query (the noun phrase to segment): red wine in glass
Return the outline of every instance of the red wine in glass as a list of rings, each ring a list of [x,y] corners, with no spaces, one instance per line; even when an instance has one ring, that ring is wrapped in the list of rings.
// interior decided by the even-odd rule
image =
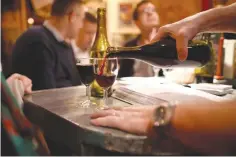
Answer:
[[[109,75],[105,75],[95,74],[95,77],[97,82],[100,86],[104,88],[108,88],[108,87],[112,86],[115,81],[116,77],[117,76],[113,74]]]
[[[80,78],[82,83],[87,86],[91,84],[94,80],[95,79],[94,75],[93,64],[86,64],[78,63],[76,64],[77,68],[78,72],[79,72]]]
[[[98,85],[102,87],[104,91],[104,95],[103,99],[104,101],[104,105],[102,106],[107,106],[108,104],[107,99],[108,101],[108,95],[107,91],[114,83],[115,82],[118,71],[118,62],[116,58],[98,58],[93,61],[97,64],[94,64],[94,70],[96,82],[98,83]]]
[[[95,73],[94,69],[95,65],[94,62],[94,58],[79,58],[79,62],[77,62],[76,67],[77,65],[78,74],[79,72],[81,82],[86,86],[86,92],[87,100],[86,100],[81,103],[80,102],[80,106],[85,107],[87,107],[94,104],[90,99],[90,86],[93,81],[94,81],[95,77],[94,73]]]

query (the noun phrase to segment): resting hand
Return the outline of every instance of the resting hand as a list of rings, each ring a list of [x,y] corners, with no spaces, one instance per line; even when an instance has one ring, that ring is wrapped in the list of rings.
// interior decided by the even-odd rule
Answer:
[[[17,78],[19,80],[22,81],[24,89],[24,93],[26,94],[30,94],[32,91],[32,81],[27,77],[23,75],[15,73],[16,74],[11,75],[7,80],[7,82],[9,85],[10,87]]]
[[[112,108],[95,113],[91,115],[91,122],[93,125],[100,126],[115,128],[135,134],[142,135],[147,135],[151,126],[152,126],[153,122],[153,116],[156,106],[135,106],[133,107],[113,108]]]

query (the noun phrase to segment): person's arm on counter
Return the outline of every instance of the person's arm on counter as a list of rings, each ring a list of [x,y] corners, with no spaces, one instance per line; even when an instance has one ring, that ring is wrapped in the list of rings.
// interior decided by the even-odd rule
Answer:
[[[179,59],[181,60],[185,60],[187,56],[188,51],[187,47],[189,39],[190,41],[197,33],[204,32],[236,32],[236,3],[233,3],[232,5],[219,8],[216,8],[205,11],[186,18],[177,22],[163,26],[158,30],[157,34],[153,39],[153,41],[157,41],[166,36],[170,36],[176,39],[177,45],[177,49],[179,53]]]
[[[19,105],[22,105],[23,103],[23,96],[26,94],[31,94],[32,92],[32,83],[31,79],[30,79],[27,77],[23,75],[16,73],[13,74],[9,77],[8,77],[6,81],[9,87],[16,99]]]
[[[187,146],[199,152],[213,155],[217,155],[221,154],[226,155],[235,153],[236,148],[236,101],[229,102],[219,103],[208,101],[202,103],[198,103],[196,99],[192,101],[196,103],[188,104],[181,104],[176,107],[170,124],[171,124],[170,130],[167,130],[167,134],[173,138],[177,139]],[[127,107],[116,109],[109,109],[95,113],[90,117],[92,118],[91,123],[98,126],[102,126],[116,128],[132,133],[142,135],[148,135],[150,128],[150,123],[153,123],[153,117],[155,110],[155,106],[145,106],[139,107]]]
[[[24,93],[22,94],[31,94],[32,90],[32,82],[30,78],[29,80],[29,78],[25,76],[20,74],[15,73],[13,74],[9,77],[6,79],[8,80],[6,80],[10,88],[11,87],[12,87],[15,80],[20,80],[22,82]]]
[[[196,102],[192,104],[183,104],[176,107],[172,121],[172,129],[173,129],[170,133],[170,135],[180,140],[183,144],[201,152],[214,155],[231,155],[236,153],[235,149],[236,149],[236,101],[218,103],[212,102],[206,102],[200,103]]]

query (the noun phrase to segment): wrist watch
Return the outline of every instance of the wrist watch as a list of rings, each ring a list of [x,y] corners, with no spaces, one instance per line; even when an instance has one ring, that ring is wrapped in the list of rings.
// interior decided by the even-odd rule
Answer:
[[[165,103],[164,103],[159,106],[155,109],[153,117],[154,117],[154,121],[153,126],[155,129],[159,129],[164,127],[165,128],[171,123],[172,117],[173,117],[176,106],[176,103],[167,102]]]
[[[153,120],[149,131],[148,132],[147,144],[152,144],[157,142],[157,137],[159,142],[163,139],[168,139],[170,135],[171,136],[172,132],[172,128],[171,121],[174,114],[177,103],[167,102],[165,102],[156,107],[153,114]]]

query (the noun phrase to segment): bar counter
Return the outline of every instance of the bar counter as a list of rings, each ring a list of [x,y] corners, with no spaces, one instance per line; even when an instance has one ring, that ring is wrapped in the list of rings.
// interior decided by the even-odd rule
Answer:
[[[25,104],[24,109],[26,116],[33,122],[41,127],[47,137],[49,137],[54,141],[65,145],[77,155],[109,155],[120,155],[118,154],[127,155],[195,155],[198,153],[193,151],[186,146],[182,145],[180,142],[170,138],[166,138],[161,140],[157,140],[156,143],[150,143],[146,136],[139,136],[131,134],[115,129],[94,126],[90,124],[89,114],[90,114],[96,110],[93,108],[83,108],[78,105],[80,102],[86,99],[85,94],[85,86],[79,86],[75,87],[36,91],[29,95],[24,97]],[[171,93],[164,93],[158,95],[160,102],[166,98],[169,99],[173,99],[177,97],[185,98],[187,102],[190,101],[195,97],[190,95],[186,96],[182,94]],[[131,104],[113,97],[109,97],[109,106],[129,106]],[[236,99],[236,90],[234,90],[232,94],[225,96],[225,99]],[[93,99],[97,104],[101,103],[101,100]]]

